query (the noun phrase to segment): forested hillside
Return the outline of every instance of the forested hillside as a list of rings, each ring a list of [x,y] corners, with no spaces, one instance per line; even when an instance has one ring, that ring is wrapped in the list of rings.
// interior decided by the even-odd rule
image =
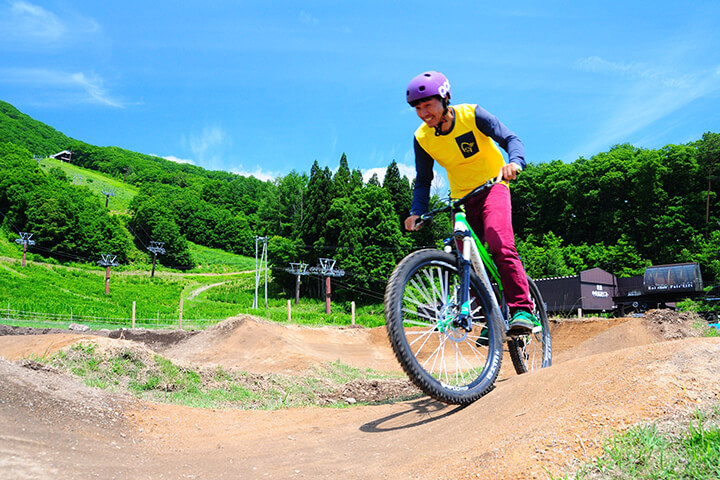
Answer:
[[[598,266],[618,274],[640,273],[638,268],[648,263],[657,264],[691,261],[700,262],[705,279],[717,282],[720,278],[720,207],[717,191],[720,187],[720,133],[705,133],[700,140],[684,145],[669,145],[657,150],[621,145],[587,159],[581,158],[571,163],[554,162],[529,166],[520,176],[513,189],[514,221],[526,258],[535,274],[566,274],[588,267]]]
[[[122,263],[148,259],[149,241],[163,241],[168,253],[157,260],[173,268],[188,268],[194,265],[188,242],[254,256],[256,235],[268,237],[269,258],[278,272],[277,279],[290,288],[294,279],[283,272],[291,261],[316,265],[319,258],[334,258],[346,273],[342,285],[379,292],[395,263],[413,248],[434,244],[450,230],[447,218],[418,233],[403,233],[401,226],[411,202],[411,184],[392,161],[384,178],[364,183],[360,170],[351,170],[344,154],[335,172],[315,162],[309,173],[294,171],[271,182],[176,163],[114,147],[97,147],[74,140],[0,102],[0,210],[3,229],[10,233],[32,232],[39,252],[59,258],[76,258],[94,263],[98,252],[114,253]],[[716,190],[720,180],[720,134],[707,133],[695,142],[652,150],[622,144],[588,159],[529,165],[512,186],[518,247],[532,276],[566,275],[597,266],[621,275],[638,274],[647,264],[699,261],[707,282],[720,280],[720,217]],[[137,187],[137,193],[129,204],[129,215],[110,215],[105,207],[105,198],[73,183],[58,167],[43,171],[32,157],[66,149],[73,151],[72,163]]]
[[[42,156],[50,155],[66,149],[72,141],[72,139],[50,127],[22,113],[8,103],[0,101],[0,141],[14,143],[26,148],[35,155]]]

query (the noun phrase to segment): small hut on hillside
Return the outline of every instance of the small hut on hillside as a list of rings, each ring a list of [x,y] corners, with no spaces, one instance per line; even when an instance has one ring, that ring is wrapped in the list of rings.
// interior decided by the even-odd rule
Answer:
[[[72,153],[70,150],[64,150],[62,151],[57,153],[49,156],[52,158],[60,160],[66,162],[71,163]]]

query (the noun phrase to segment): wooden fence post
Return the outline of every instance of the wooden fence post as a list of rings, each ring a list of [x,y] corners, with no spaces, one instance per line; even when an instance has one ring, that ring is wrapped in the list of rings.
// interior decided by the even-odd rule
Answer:
[[[291,322],[291,300],[288,300],[287,302],[287,306],[288,322]]]
[[[132,306],[132,321],[131,328],[135,329],[136,311],[136,301],[133,301]]]

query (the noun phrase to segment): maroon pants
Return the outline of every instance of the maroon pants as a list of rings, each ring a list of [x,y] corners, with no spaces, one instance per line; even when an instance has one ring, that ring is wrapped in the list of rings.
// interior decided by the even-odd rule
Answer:
[[[468,200],[465,209],[468,222],[480,239],[487,243],[488,248],[498,268],[501,280],[504,288],[505,296],[511,314],[520,309],[532,310],[533,305],[529,295],[529,289],[526,274],[516,249],[512,224],[512,207],[509,187],[502,183],[498,183],[482,193]]]

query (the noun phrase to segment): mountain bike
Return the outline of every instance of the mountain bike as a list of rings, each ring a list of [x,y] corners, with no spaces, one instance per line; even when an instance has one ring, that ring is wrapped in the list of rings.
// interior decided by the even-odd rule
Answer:
[[[413,383],[432,398],[449,404],[470,404],[493,389],[501,366],[505,342],[516,371],[520,374],[552,365],[550,329],[544,301],[535,283],[528,277],[530,296],[534,305],[533,312],[541,324],[527,335],[507,337],[509,314],[498,270],[490,254],[468,223],[462,207],[469,198],[491,187],[495,182],[489,181],[460,199],[422,215],[418,221],[426,223],[439,213],[448,211],[454,214],[454,231],[452,237],[445,239],[443,249],[427,248],[413,252],[400,261],[394,270],[386,286],[384,308],[389,339],[397,359]]]

